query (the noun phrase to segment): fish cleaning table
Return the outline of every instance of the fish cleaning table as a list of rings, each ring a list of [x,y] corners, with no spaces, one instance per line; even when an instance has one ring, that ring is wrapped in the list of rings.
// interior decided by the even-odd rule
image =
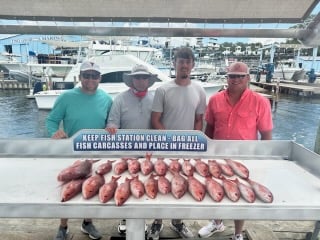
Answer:
[[[195,131],[143,131],[119,130],[117,134],[111,137],[103,131],[99,130],[80,131],[74,138],[61,140],[45,139],[0,139],[0,186],[2,190],[0,194],[0,217],[21,218],[112,218],[127,219],[127,239],[144,239],[144,219],[160,218],[165,219],[210,219],[214,218],[229,219],[268,220],[319,220],[320,212],[320,156],[298,144],[291,141],[235,141],[209,140],[202,133]],[[242,198],[237,202],[232,202],[225,197],[220,203],[215,202],[207,195],[203,201],[197,203],[188,192],[178,201],[171,194],[165,195],[158,194],[155,199],[151,199],[144,195],[141,199],[136,199],[131,196],[123,206],[116,206],[114,200],[104,203],[99,203],[98,195],[88,200],[83,199],[81,194],[66,202],[60,202],[61,183],[57,181],[57,176],[60,171],[79,159],[101,159],[100,163],[109,160],[119,160],[123,157],[144,157],[146,152],[152,152],[152,159],[159,157],[165,157],[167,162],[171,158],[189,158],[200,158],[204,161],[211,159],[222,160],[226,157],[241,162],[250,170],[250,178],[268,187],[273,194],[275,200],[271,203],[267,203],[257,200],[253,203],[247,203]],[[310,239],[315,239],[319,231],[318,223]],[[114,173],[110,172],[105,177],[107,183]],[[125,178],[123,174],[118,183],[123,182]]]

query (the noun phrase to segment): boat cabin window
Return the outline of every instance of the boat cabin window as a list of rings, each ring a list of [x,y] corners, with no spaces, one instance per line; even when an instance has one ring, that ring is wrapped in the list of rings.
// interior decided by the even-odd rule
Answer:
[[[100,83],[119,83],[123,82],[123,74],[126,73],[130,73],[130,71],[120,71],[116,72],[112,72],[108,73],[102,75],[102,78]],[[156,81],[160,81],[158,78]]]
[[[101,83],[118,83],[123,82],[123,74],[125,73],[129,73],[129,71],[117,71],[119,72],[115,72],[107,73],[102,75]]]

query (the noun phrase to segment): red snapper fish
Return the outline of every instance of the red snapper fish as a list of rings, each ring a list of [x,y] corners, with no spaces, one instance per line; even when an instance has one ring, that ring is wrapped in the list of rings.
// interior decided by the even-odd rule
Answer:
[[[205,183],[206,189],[208,193],[213,200],[217,202],[220,202],[224,197],[224,192],[223,188],[220,183],[219,183],[213,179],[209,176],[207,178],[206,176]]]
[[[173,176],[172,180],[171,181],[171,192],[173,196],[177,199],[179,199],[184,196],[188,188],[188,184],[187,180],[178,173],[176,172],[172,172]]]
[[[146,154],[146,159],[141,162],[141,166],[140,164],[142,174],[146,176],[147,175],[148,175],[153,171],[154,167],[154,166],[151,160],[151,153],[150,155]]]
[[[104,175],[108,173],[112,170],[112,163],[116,160],[108,160],[108,161],[99,165],[96,170],[95,173],[100,175]]]
[[[194,172],[194,166],[190,163],[190,159],[184,159],[184,161],[182,165],[182,171],[184,175],[188,176],[192,176]]]
[[[75,180],[72,180],[64,185],[61,192],[61,202],[65,202],[71,199],[75,196],[81,192],[83,181],[84,183],[85,179],[79,179]]]
[[[85,199],[87,199],[91,198],[99,192],[99,188],[105,183],[105,181],[104,177],[98,174],[88,178],[83,182],[82,187],[82,194]]]
[[[240,191],[242,198],[246,200],[247,202],[252,203],[256,200],[256,196],[252,187],[245,184],[241,182],[240,182],[238,178],[234,179],[236,180],[233,180],[237,185]]]
[[[227,164],[223,163],[219,163],[219,165],[223,174],[230,177],[233,176],[234,176],[234,172],[231,167]]]
[[[114,168],[114,172],[116,175],[120,175],[128,169],[127,159],[126,158],[122,158],[121,161],[120,161],[116,163],[115,162]]]
[[[192,176],[188,176],[188,190],[189,192],[196,201],[202,201],[204,199],[206,192],[204,185],[194,177]]]
[[[223,176],[222,175],[223,187],[225,192],[227,196],[231,201],[235,202],[239,200],[241,195],[237,185],[234,181],[228,179]]]
[[[158,185],[157,180],[153,177],[156,175],[152,174],[151,174],[149,178],[144,182],[145,191],[146,195],[152,199],[156,198],[158,191]]]
[[[118,177],[112,176],[112,180],[111,178],[110,182],[106,183],[100,187],[99,192],[99,199],[101,203],[105,203],[107,202],[114,197],[114,194],[116,189],[118,185],[118,184],[117,180],[122,176],[116,176]]]
[[[195,167],[196,172],[200,175],[204,177],[206,177],[210,175],[209,170],[209,168],[207,164],[200,159],[195,159],[196,162],[194,167]]]
[[[122,206],[128,199],[130,195],[130,179],[126,178],[125,181],[126,182],[121,183],[116,189],[114,196],[114,201],[115,199],[116,206]]]
[[[165,194],[169,194],[167,193],[171,192],[171,184],[169,180],[164,176],[160,176],[158,179],[158,189],[160,193]]]
[[[222,171],[220,166],[216,160],[208,160],[208,165],[210,174],[214,177],[219,179],[220,178],[221,178]]]
[[[273,201],[273,195],[271,191],[268,188],[261,184],[256,182],[249,179],[246,180],[249,182],[253,189],[255,193],[257,198],[266,203],[272,203]]]
[[[154,164],[154,169],[157,175],[162,176],[166,175],[168,168],[167,164],[165,163],[163,158],[158,158]]]
[[[64,169],[58,174],[57,179],[59,181],[67,182],[73,180],[84,178],[90,174],[91,174],[92,168],[92,164],[100,160],[88,160],[80,161],[82,160],[78,160],[75,162],[70,166]]]
[[[135,198],[139,198],[143,196],[145,192],[144,185],[139,179],[139,175],[135,176],[131,179],[130,184],[130,189],[131,193]]]
[[[171,161],[169,165],[169,170],[172,172],[179,172],[181,169],[181,164],[179,162],[179,158],[175,159],[170,159]]]
[[[225,160],[230,167],[231,167],[235,174],[236,174],[240,177],[244,179],[247,179],[249,176],[249,171],[246,166],[239,162],[229,159],[225,159]]]
[[[132,158],[128,160],[128,170],[130,174],[135,174],[139,172],[140,170],[140,161],[139,163],[138,159],[134,158]]]

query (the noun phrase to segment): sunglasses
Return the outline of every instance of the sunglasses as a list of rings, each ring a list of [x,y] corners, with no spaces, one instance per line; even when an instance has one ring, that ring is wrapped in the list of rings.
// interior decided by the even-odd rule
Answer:
[[[134,75],[133,78],[136,79],[144,79],[144,80],[149,78],[149,76],[147,75]]]
[[[229,77],[227,78],[233,79],[238,78],[242,79],[248,75],[240,75],[236,74],[232,74],[227,76]]]
[[[82,73],[82,77],[85,79],[91,79],[95,80],[99,79],[100,75],[99,73]]]

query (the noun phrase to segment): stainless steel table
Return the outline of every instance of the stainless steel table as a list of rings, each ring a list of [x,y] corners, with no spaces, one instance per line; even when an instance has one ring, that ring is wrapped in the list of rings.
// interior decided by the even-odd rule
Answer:
[[[122,207],[116,207],[113,200],[105,204],[100,203],[97,196],[85,201],[80,194],[68,202],[60,202],[60,184],[56,179],[58,173],[78,159],[95,158],[101,159],[98,163],[94,164],[94,168],[101,163],[111,159],[117,160],[125,156],[139,157],[144,155],[146,151],[132,149],[123,151],[74,151],[74,139],[61,140],[41,139],[0,139],[0,186],[2,190],[0,194],[0,217],[24,218],[112,218],[127,219],[127,239],[144,239],[144,219],[160,218],[165,219],[179,218],[184,219],[205,219],[220,218],[224,219],[273,220],[318,220],[320,215],[320,156],[291,141],[222,141],[206,140],[207,151],[153,151],[153,160],[162,155],[168,162],[170,158],[201,158],[205,161],[209,159],[216,159],[221,162],[225,157],[240,161],[246,165],[250,171],[250,178],[268,187],[274,195],[274,203],[268,204],[257,200],[253,203],[248,203],[241,199],[237,203],[232,202],[225,197],[222,202],[216,203],[207,195],[203,201],[197,203],[188,193],[178,201],[171,196],[158,194],[157,199],[150,199],[145,195],[140,199],[130,198]],[[316,239],[319,229],[317,224],[310,239]],[[109,173],[105,177],[108,182],[114,173]],[[161,134],[173,134],[170,130]],[[125,173],[119,181],[124,181]],[[185,134],[192,134],[194,130]],[[146,177],[140,177],[143,181]],[[201,177],[196,176],[202,181]]]

